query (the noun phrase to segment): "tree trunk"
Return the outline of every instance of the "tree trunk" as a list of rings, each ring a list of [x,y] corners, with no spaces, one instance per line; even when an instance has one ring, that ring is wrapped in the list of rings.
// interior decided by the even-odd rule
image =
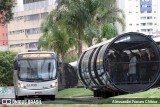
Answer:
[[[61,57],[62,59],[61,69],[62,79],[62,86],[65,87],[65,77],[64,64],[64,55],[63,53]]]
[[[82,31],[79,31],[78,36],[78,58],[79,58],[82,52]]]

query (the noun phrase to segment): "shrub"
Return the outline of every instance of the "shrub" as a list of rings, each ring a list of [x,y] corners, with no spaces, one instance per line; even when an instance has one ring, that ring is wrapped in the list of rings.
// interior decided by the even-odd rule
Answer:
[[[16,55],[16,53],[11,51],[3,51],[5,52],[0,52],[0,86],[9,86],[13,85],[13,62]]]

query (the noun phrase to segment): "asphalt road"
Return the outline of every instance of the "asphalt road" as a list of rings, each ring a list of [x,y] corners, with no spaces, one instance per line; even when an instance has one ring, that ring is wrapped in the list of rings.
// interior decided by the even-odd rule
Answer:
[[[95,101],[97,101],[102,98],[95,98],[92,96],[80,96],[82,97],[67,98],[57,98],[53,101],[49,100],[43,101],[42,102],[40,98],[34,99],[36,98],[32,99],[34,98],[27,98],[23,99],[25,100],[29,101],[27,100],[34,101],[32,100],[36,101],[35,100],[39,101],[43,104],[80,104],[84,103],[82,104],[87,103],[95,103]],[[3,87],[0,87],[0,103],[2,103],[2,99],[11,99],[12,104],[14,101],[17,101],[15,100],[14,87],[5,87],[7,88]]]

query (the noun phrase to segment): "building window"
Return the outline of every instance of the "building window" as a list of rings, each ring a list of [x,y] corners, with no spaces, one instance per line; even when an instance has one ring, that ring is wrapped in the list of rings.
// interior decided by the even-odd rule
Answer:
[[[3,45],[5,45],[5,42],[3,42]]]
[[[23,19],[24,19],[24,16],[17,16],[19,17],[14,17],[13,20],[16,21]]]
[[[152,1],[150,0],[140,0],[143,1]]]
[[[32,14],[34,15],[29,15],[25,16],[25,21],[38,20],[40,19],[40,14]]]
[[[18,30],[14,31],[10,31],[9,33],[10,35],[15,34],[19,34],[24,32],[24,30]]]
[[[141,11],[141,13],[152,13],[152,11]]]
[[[152,16],[148,16],[150,17],[147,17],[147,19],[152,19]]]
[[[48,16],[48,12],[44,12],[46,13],[41,13],[41,18],[44,19],[42,18],[47,18]]]
[[[141,26],[146,26],[146,23],[141,23]]]
[[[29,48],[38,48],[38,42],[32,42],[30,43],[29,44]]]
[[[142,20],[143,18],[143,20],[147,18],[145,17],[141,17]]]
[[[26,49],[30,48],[29,47],[29,43],[26,43],[25,46]]]
[[[146,29],[141,29],[141,32],[146,32]]]
[[[152,23],[147,23],[147,25],[152,26],[154,24]]]
[[[152,13],[152,11],[147,11],[147,13]]]
[[[25,34],[36,34],[41,33],[41,32],[40,28],[33,28],[31,29],[25,29]]]
[[[129,24],[129,26],[132,26],[132,24]]]
[[[147,29],[148,33],[149,32],[153,31],[153,29]]]

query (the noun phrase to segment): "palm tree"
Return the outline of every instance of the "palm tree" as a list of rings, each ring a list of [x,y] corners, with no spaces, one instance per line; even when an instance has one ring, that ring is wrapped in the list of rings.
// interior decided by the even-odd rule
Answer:
[[[103,37],[100,35],[99,26],[95,24],[92,24],[88,26],[84,31],[84,38],[83,38],[85,43],[89,46],[88,47],[92,46],[95,39],[96,44],[97,43],[99,39],[97,39]]]
[[[62,78],[65,78],[64,72],[63,68],[64,58],[67,52],[70,48],[70,47],[74,46],[75,42],[75,39],[72,38],[73,32],[71,35],[71,32],[67,29],[64,27],[64,21],[62,20],[60,20],[56,23],[58,24],[54,23],[51,24],[52,20],[51,20],[50,16],[42,23],[42,27],[41,29],[43,33],[44,34],[40,37],[39,42],[39,48],[42,48],[46,50],[54,50],[57,54],[58,55],[60,60],[62,62],[61,65],[60,69],[61,67],[60,73],[62,76]],[[65,79],[62,79],[62,83],[64,86],[65,82]]]
[[[52,17],[58,17],[55,19],[60,20],[62,19],[60,18],[66,18],[66,26],[72,30],[72,31],[77,33],[77,36],[74,38],[77,38],[78,46],[78,55],[79,57],[82,52],[82,39],[84,36],[84,30],[86,26],[87,26],[89,22],[90,23],[92,18],[92,14],[95,13],[95,9],[91,9],[96,7],[94,7],[94,5],[97,6],[97,1],[95,0],[59,0],[58,3],[59,4],[57,9],[58,15],[56,14]]]
[[[110,3],[111,4],[115,3],[115,0],[58,0],[58,5],[57,10],[58,14],[52,15],[57,18],[55,19],[57,20],[66,18],[66,26],[72,29],[73,31],[77,33],[78,51],[78,55],[79,57],[82,51],[82,39],[84,38],[85,32],[84,32],[87,26],[88,28],[91,24],[95,23],[99,25],[101,30],[100,29],[100,34],[102,34],[102,31],[103,23],[107,23],[105,22],[112,23],[119,22],[124,28],[124,25],[123,18],[120,18],[116,15],[115,14],[120,12],[121,14],[122,12],[121,10],[114,7],[110,7]]]

